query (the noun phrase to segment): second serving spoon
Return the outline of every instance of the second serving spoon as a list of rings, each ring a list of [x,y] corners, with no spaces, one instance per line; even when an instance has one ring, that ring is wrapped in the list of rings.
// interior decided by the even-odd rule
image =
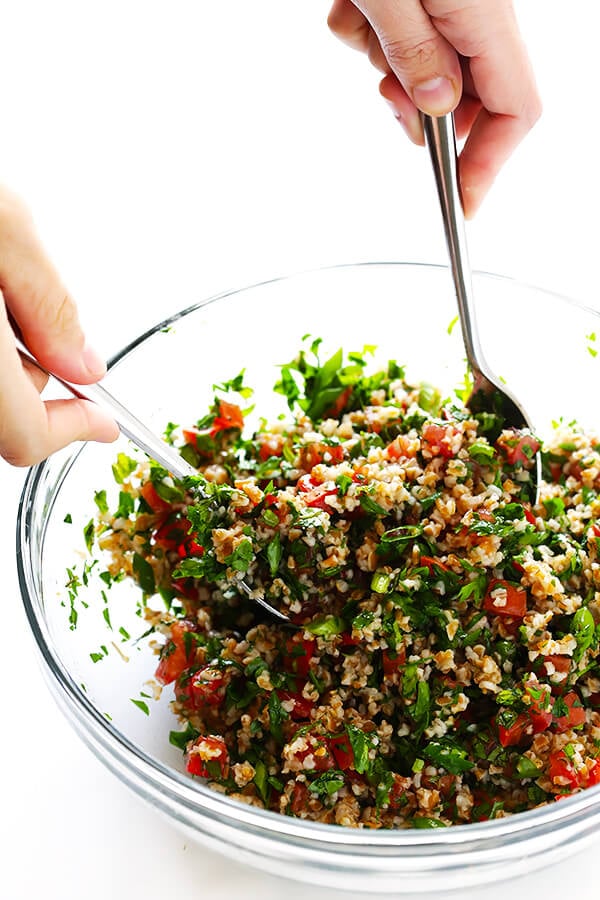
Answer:
[[[79,385],[72,383],[49,371],[39,363],[20,338],[15,334],[16,347],[21,356],[44,373],[51,376],[76,397],[93,402],[101,408],[115,420],[123,434],[150,457],[161,465],[173,476],[179,480],[199,474],[197,470],[191,465],[174,449],[136,417],[116,398],[100,384]],[[295,628],[288,617],[272,606],[261,596],[257,594],[243,579],[236,579],[235,584],[255,602],[282,624]]]

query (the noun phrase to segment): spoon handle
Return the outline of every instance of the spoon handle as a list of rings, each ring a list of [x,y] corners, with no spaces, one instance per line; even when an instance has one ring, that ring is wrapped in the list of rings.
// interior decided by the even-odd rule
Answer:
[[[37,361],[18,336],[15,336],[16,346],[22,357],[56,380],[75,396],[93,402],[115,419],[122,433],[147,454],[150,458],[155,460],[177,478],[198,474],[196,470],[181,457],[177,451],[149,429],[100,384],[76,385],[48,371]]]
[[[486,372],[486,367],[477,334],[471,272],[467,247],[465,223],[459,187],[455,128],[453,113],[438,117],[422,115],[425,139],[431,158],[443,219],[466,354],[469,365],[474,372]]]

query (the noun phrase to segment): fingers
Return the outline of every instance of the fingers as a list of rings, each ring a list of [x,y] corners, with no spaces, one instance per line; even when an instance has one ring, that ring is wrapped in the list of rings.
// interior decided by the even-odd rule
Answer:
[[[352,0],[334,0],[327,21],[328,26],[337,37],[352,48],[363,52],[367,51],[368,34],[371,29],[368,21]]]
[[[470,130],[460,161],[460,175],[466,216],[472,217],[502,166],[518,144],[533,126],[541,114],[541,104],[527,52],[520,35],[512,4],[509,0],[495,0],[494,4],[451,3],[452,10],[448,14],[449,0],[426,0],[426,7],[438,29],[468,61],[470,84],[467,88],[478,97],[482,107]]]
[[[391,70],[417,108],[426,113],[437,116],[451,111],[458,105],[462,92],[462,76],[458,55],[450,43],[435,26],[419,0],[355,0],[357,6],[369,22],[378,39]]]
[[[57,275],[45,256],[31,226],[27,212],[16,199],[0,189],[0,283],[11,312],[31,349],[44,365],[70,380],[84,382],[96,381],[104,368],[103,364],[96,365],[96,375],[84,351],[84,340],[72,301],[68,299]],[[2,294],[0,294],[0,456],[16,465],[30,465],[38,462],[60,448],[75,440],[113,441],[119,434],[117,424],[92,404],[81,400],[55,400],[44,403],[39,396],[48,378],[35,367],[22,361],[18,353]]]
[[[73,441],[81,440],[114,441],[118,436],[118,426],[94,404],[81,400],[51,400],[43,403],[37,389],[43,386],[44,375],[38,372],[31,380],[16,351],[3,307],[0,316],[0,434],[0,455],[10,463],[20,466],[33,465]]]
[[[78,383],[89,383],[98,380],[106,371],[105,364],[86,343],[78,318],[76,307],[43,249],[36,234],[29,214],[21,202],[4,190],[0,188],[0,287],[6,304],[22,332],[26,344],[45,367],[66,379]]]

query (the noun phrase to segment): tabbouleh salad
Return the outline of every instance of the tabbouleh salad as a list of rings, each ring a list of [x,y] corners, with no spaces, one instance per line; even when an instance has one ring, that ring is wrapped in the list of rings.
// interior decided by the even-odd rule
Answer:
[[[121,488],[120,508],[114,515],[104,506],[95,523],[95,539],[109,553],[111,578],[131,577],[139,582],[150,627],[161,640],[156,680],[172,690],[181,726],[169,739],[183,750],[188,773],[243,802],[297,817],[348,826],[422,829],[493,819],[539,806],[600,782],[600,445],[576,427],[557,424],[548,446],[531,433],[504,429],[497,418],[442,398],[432,386],[408,384],[402,367],[392,362],[372,375],[366,363],[371,349],[320,361],[318,339],[282,368],[275,390],[287,398],[290,414],[245,435],[243,407],[252,393],[240,376],[215,388],[214,402],[206,416],[184,431],[170,424],[166,436],[198,471],[198,475],[177,483],[155,463],[131,463],[121,454],[115,472]],[[287,614],[297,628],[287,628],[262,613],[237,584],[241,579]],[[538,504],[532,505],[532,469],[539,449],[543,462],[543,483]],[[145,605],[148,596],[161,594],[166,604],[160,612]]]

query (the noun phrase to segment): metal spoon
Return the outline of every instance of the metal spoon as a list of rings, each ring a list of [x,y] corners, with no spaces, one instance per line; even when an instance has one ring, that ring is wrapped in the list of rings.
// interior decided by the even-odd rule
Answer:
[[[465,405],[474,412],[488,412],[498,414],[504,419],[504,427],[532,430],[531,420],[519,400],[499,380],[488,366],[479,341],[471,272],[468,255],[465,224],[458,179],[456,141],[454,117],[452,113],[441,117],[423,116],[424,134],[433,167],[442,214],[466,355],[473,379],[473,389]],[[536,456],[536,464],[531,471],[532,488],[537,502],[541,475],[541,461],[539,452]]]
[[[95,403],[112,417],[117,423],[122,433],[149,456],[165,468],[177,479],[198,475],[198,471],[179,455],[177,451],[148,428],[99,383],[88,385],[77,385],[66,380],[44,368],[31,353],[19,337],[15,335],[16,346],[21,356],[47,375],[51,376],[75,396]],[[259,596],[254,596],[254,591],[245,581],[235,579],[235,585],[240,588],[255,602],[281,623],[295,628],[289,619]]]

